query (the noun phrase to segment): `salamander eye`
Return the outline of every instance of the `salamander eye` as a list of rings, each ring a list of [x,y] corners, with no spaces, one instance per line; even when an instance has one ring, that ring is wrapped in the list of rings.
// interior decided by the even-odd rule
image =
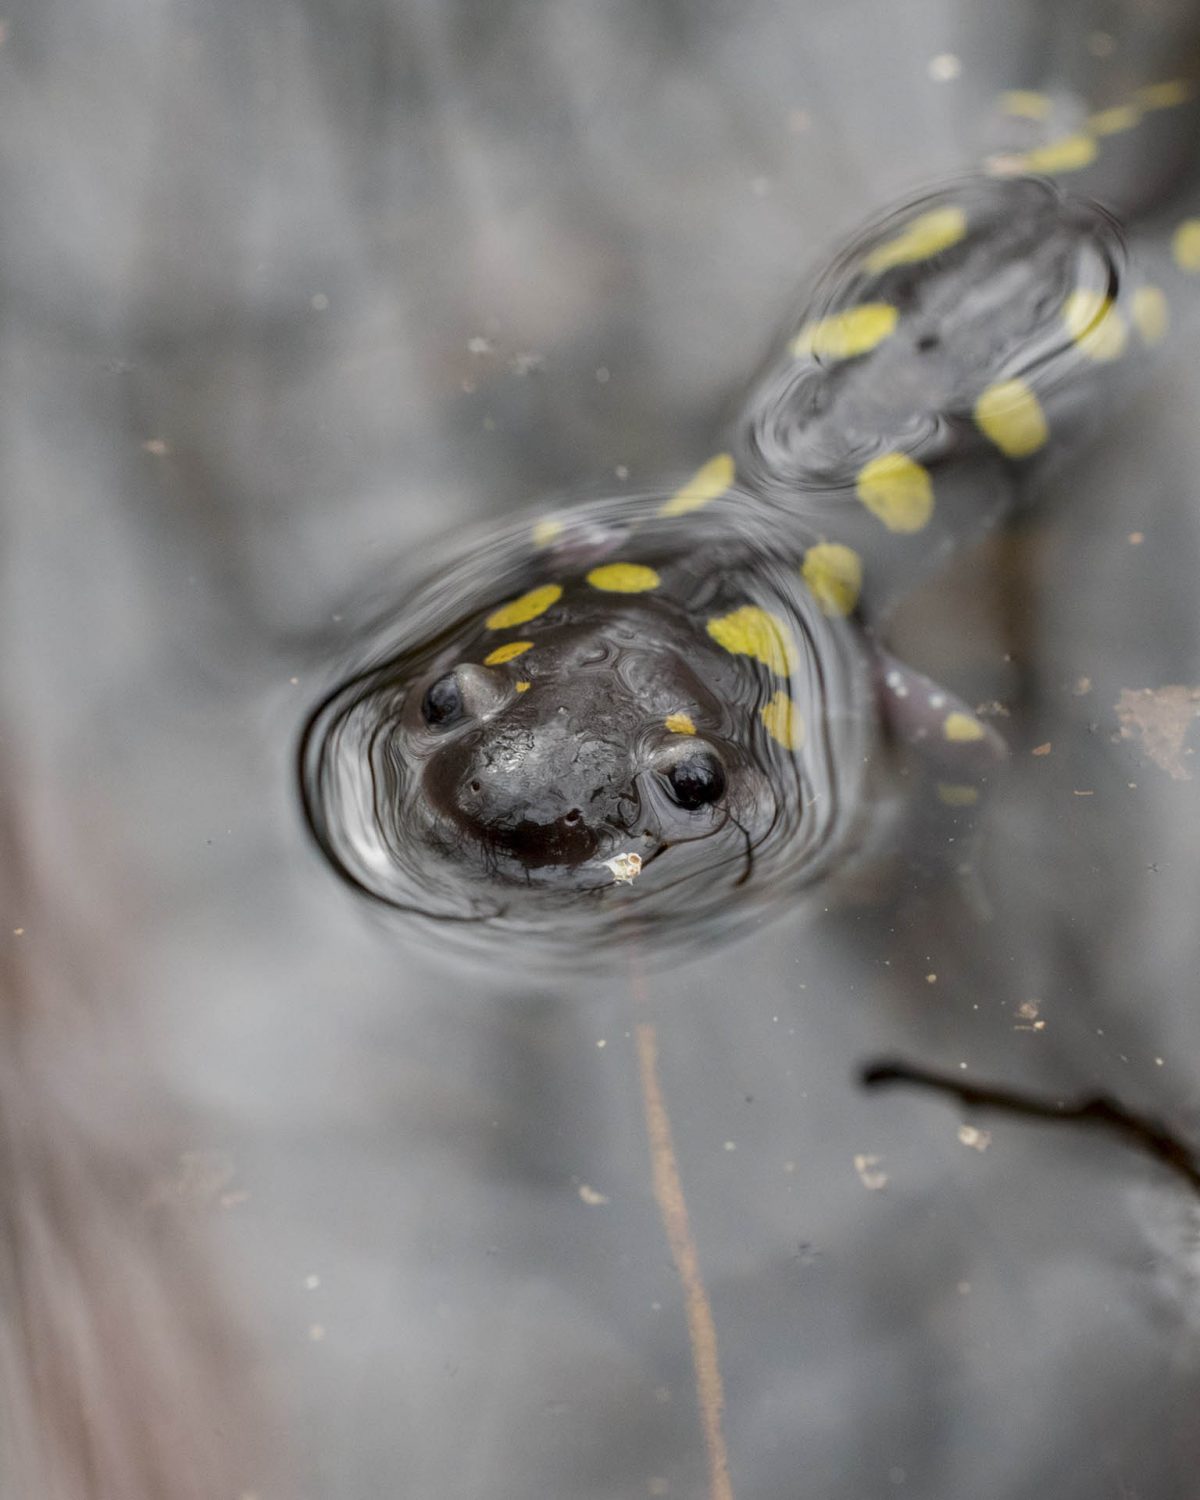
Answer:
[[[683,809],[693,811],[716,801],[725,790],[725,774],[720,762],[711,754],[697,753],[675,761],[667,772],[666,777],[673,799]]]
[[[421,712],[426,723],[432,727],[444,726],[458,719],[465,712],[462,690],[455,674],[451,672],[431,684],[423,698]]]

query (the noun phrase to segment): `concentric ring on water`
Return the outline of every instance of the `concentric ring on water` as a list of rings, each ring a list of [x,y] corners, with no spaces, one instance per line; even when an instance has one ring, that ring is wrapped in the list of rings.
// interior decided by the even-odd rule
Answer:
[[[738,425],[738,473],[751,489],[768,493],[852,489],[856,473],[883,453],[900,452],[930,469],[946,459],[956,463],[987,444],[976,419],[976,404],[986,388],[1018,380],[1059,417],[1055,430],[1060,433],[1076,395],[1095,384],[1079,375],[1090,359],[1103,357],[1104,336],[1119,327],[1119,317],[1094,328],[1082,328],[1063,312],[1095,310],[1098,324],[1120,296],[1125,278],[1125,247],[1117,222],[1095,203],[1068,197],[1050,182],[1034,178],[1000,180],[975,177],[956,182],[873,224],[840,255],[793,320],[786,340],[751,384]],[[927,247],[913,228],[925,225]]]
[[[584,962],[600,961],[616,935],[636,936],[644,952],[714,940],[783,904],[845,856],[857,836],[875,727],[869,663],[850,621],[825,617],[802,581],[798,565],[811,538],[794,516],[771,504],[731,491],[695,514],[662,516],[667,492],[539,510],[430,554],[358,635],[336,684],[313,712],[302,735],[299,769],[303,808],[316,842],[335,870],[360,893],[423,924],[436,943],[475,946],[502,941]],[[688,650],[693,630],[697,662],[719,662],[721,682],[735,686],[707,729],[728,756],[731,784],[721,802],[689,822],[667,807],[675,822],[630,883],[617,882],[610,862],[599,859],[524,869],[517,857],[463,833],[428,794],[427,739],[414,727],[414,694],[472,657],[462,654],[505,604],[550,580],[562,588],[561,600],[518,630],[533,641],[555,640],[582,607],[612,611],[615,658],[592,667],[602,695],[627,646],[636,665],[624,674],[658,693],[679,665],[667,652],[657,667],[656,621]],[[795,645],[783,674],[741,649],[724,655],[705,625],[749,609],[779,622]],[[632,613],[639,602],[619,592],[582,599],[588,573],[607,560],[632,561],[663,581],[658,614]],[[661,777],[639,772],[637,796],[662,804]],[[783,704],[795,715],[795,734],[780,728]]]

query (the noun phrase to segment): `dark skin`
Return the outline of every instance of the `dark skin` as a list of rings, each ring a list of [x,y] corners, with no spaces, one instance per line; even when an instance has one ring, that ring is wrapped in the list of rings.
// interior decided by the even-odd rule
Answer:
[[[478,664],[496,646],[496,634],[484,631],[473,649],[439,660],[413,688],[402,717],[403,752],[415,769],[411,807],[423,809],[433,839],[448,852],[474,850],[502,877],[575,887],[613,883],[604,861],[635,852],[646,865],[669,846],[709,836],[733,817],[760,816],[765,792],[738,719],[728,709],[743,694],[746,666],[714,643],[664,591],[619,599],[579,583],[544,617],[503,633],[535,642],[515,660],[491,667]]]

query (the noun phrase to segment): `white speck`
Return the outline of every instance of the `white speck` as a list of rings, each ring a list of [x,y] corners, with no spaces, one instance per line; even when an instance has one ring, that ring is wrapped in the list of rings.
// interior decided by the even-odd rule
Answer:
[[[908,697],[908,689],[900,672],[894,669],[886,674],[885,680],[886,684],[896,697],[902,699]]]
[[[751,190],[754,195],[760,197],[766,196],[770,191],[771,184],[769,179],[765,176],[757,176],[751,180]]]
[[[596,369],[594,377],[597,383],[606,384],[610,378],[610,372],[607,366],[602,365]]]
[[[319,1323],[315,1323],[309,1326],[308,1333],[309,1339],[313,1342],[320,1342],[324,1340],[326,1332],[324,1325]]]
[[[886,1186],[888,1179],[886,1173],[880,1170],[881,1157],[869,1154],[861,1154],[854,1157],[854,1167],[864,1187],[873,1191],[881,1190]]]
[[[946,698],[944,694],[940,693],[935,693],[930,695],[928,702],[930,707],[938,711],[946,705]]]
[[[960,1126],[957,1133],[960,1143],[981,1152],[986,1151],[991,1143],[991,1137],[989,1132],[965,1124]]]
[[[790,110],[787,118],[788,128],[793,134],[800,134],[808,130],[812,123],[810,114],[807,110],[800,108]]]
[[[308,1290],[317,1290],[320,1286],[320,1276],[314,1273],[309,1273],[304,1280],[304,1287]]]
[[[312,296],[311,301],[311,307],[316,311],[325,311],[329,306],[329,299],[327,295],[323,293],[317,293]]]
[[[728,1140],[723,1143],[724,1149],[727,1152],[732,1152],[736,1150],[736,1142]]]
[[[619,854],[608,860],[602,862],[604,866],[612,871],[614,883],[621,884],[632,884],[634,879],[640,874],[642,867],[642,860],[640,855],[635,852],[628,852]]]
[[[580,1184],[578,1191],[580,1199],[589,1206],[598,1206],[606,1204],[610,1201],[608,1197],[586,1184]]]
[[[541,370],[545,362],[544,356],[534,352],[523,352],[515,355],[510,362],[510,368],[515,375],[523,377]]]
[[[490,354],[495,349],[490,339],[482,336],[473,336],[467,342],[468,353],[478,356]]]
[[[628,467],[622,464],[615,467],[614,471],[615,477],[619,480],[624,481],[628,479],[629,475],[629,471]]]
[[[960,76],[962,69],[961,61],[956,55],[949,53],[942,53],[931,58],[927,66],[928,75],[934,82],[946,82],[955,80]]]

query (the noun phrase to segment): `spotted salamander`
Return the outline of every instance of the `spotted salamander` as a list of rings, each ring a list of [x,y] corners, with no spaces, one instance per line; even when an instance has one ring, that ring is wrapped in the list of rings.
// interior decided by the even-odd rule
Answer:
[[[953,694],[889,657],[879,633],[892,602],[931,568],[1013,512],[1026,474],[1096,423],[1109,373],[1162,339],[1170,319],[1165,291],[1130,259],[1119,223],[1098,205],[1026,173],[1027,160],[1002,175],[970,177],[871,224],[831,266],[750,389],[726,447],[682,485],[660,493],[591,502],[520,519],[439,557],[371,631],[355,670],[318,705],[302,738],[301,773],[307,817],[324,852],[357,889],[410,914],[600,949],[623,924],[684,940],[728,929],[732,917],[788,902],[856,850],[899,751],[918,755],[928,794],[955,818],[975,802],[1004,748],[993,730]],[[1186,271],[1200,267],[1200,220],[1177,227],[1173,258]]]

